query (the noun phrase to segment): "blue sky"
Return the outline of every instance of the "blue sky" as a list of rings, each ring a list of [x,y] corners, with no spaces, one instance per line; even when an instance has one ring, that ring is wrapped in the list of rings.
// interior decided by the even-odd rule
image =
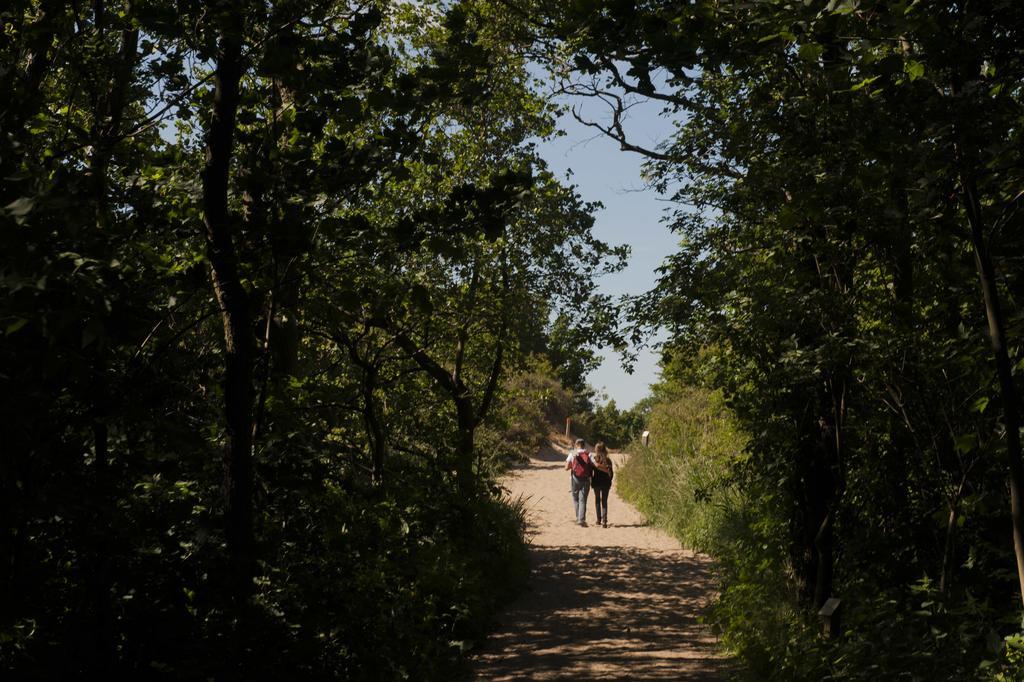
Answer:
[[[618,145],[598,132],[575,121],[571,114],[565,113],[558,122],[566,134],[539,144],[539,150],[555,174],[562,177],[571,169],[571,180],[585,200],[600,200],[606,207],[596,215],[595,233],[598,238],[611,243],[631,245],[629,266],[623,272],[601,277],[600,290],[615,296],[641,293],[651,288],[656,280],[655,270],[666,256],[676,249],[677,239],[661,221],[667,203],[652,190],[646,189],[641,176],[642,157],[634,153],[621,151]],[[622,408],[628,408],[647,394],[649,385],[656,381],[658,375],[657,356],[648,350],[641,352],[631,376],[622,369],[619,357],[610,349],[604,349],[602,365],[589,376],[589,383]],[[653,147],[671,132],[672,124],[658,115],[659,106],[645,105],[631,110],[626,129],[637,144]],[[583,103],[583,115],[599,118],[603,112],[594,104]]]

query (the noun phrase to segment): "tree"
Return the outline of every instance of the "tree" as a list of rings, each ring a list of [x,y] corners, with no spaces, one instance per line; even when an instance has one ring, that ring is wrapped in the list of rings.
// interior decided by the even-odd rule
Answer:
[[[689,360],[695,379],[723,388],[751,436],[748,459],[736,468],[762,513],[777,514],[789,529],[789,568],[801,577],[807,605],[818,605],[835,589],[848,592],[866,584],[909,586],[922,575],[940,574],[943,592],[956,577],[960,604],[976,589],[1003,596],[1006,584],[981,588],[971,562],[954,567],[953,555],[978,557],[999,564],[1009,553],[979,548],[1003,527],[990,504],[1010,472],[1010,520],[1019,527],[1018,401],[1006,334],[1019,314],[1013,304],[1019,281],[1010,265],[1019,245],[1005,230],[1019,220],[1018,134],[1020,118],[1020,57],[1010,45],[1020,36],[1022,13],[1008,2],[923,8],[915,3],[832,2],[827,7],[697,2],[681,6],[645,3],[532,4],[540,48],[554,64],[564,92],[605,102],[607,118],[581,119],[647,159],[653,185],[676,200],[675,226],[683,238],[680,251],[667,260],[660,286],[638,307],[656,311],[637,318],[641,325],[668,326],[673,335],[666,354]],[[659,146],[642,146],[629,136],[628,109],[639,99],[661,102],[678,131]],[[983,324],[989,329],[997,370],[994,377],[979,369]],[[1007,464],[1000,472],[976,458],[1004,439]],[[1004,412],[999,420],[988,406],[990,394]],[[980,281],[983,306],[968,292]],[[897,495],[911,499],[907,506],[886,502]]]
[[[473,457],[472,437],[524,348],[545,335],[549,315],[564,301],[586,301],[594,282],[563,277],[564,251],[613,267],[619,252],[592,238],[589,206],[542,167],[528,140],[551,132],[551,110],[532,91],[514,18],[493,3],[139,3],[118,1],[73,5],[22,1],[5,10],[2,83],[13,99],[0,109],[1,207],[0,349],[4,443],[0,459],[4,612],[0,664],[16,677],[121,676],[143,669],[233,677],[301,670],[310,676],[376,679],[408,674],[446,677],[464,656],[452,643],[475,639],[500,595],[480,581],[496,574],[512,586],[522,569],[516,517],[493,495]],[[448,468],[473,495],[458,496]]]

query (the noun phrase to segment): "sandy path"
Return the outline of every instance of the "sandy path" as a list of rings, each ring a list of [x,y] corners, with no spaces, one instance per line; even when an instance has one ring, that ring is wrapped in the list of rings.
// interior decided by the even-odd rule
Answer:
[[[477,655],[474,666],[478,680],[725,680],[729,662],[716,651],[715,638],[696,619],[714,593],[708,560],[684,549],[670,536],[645,524],[641,515],[617,496],[614,485],[609,499],[609,528],[596,527],[592,493],[588,500],[587,529],[575,525],[563,452],[549,448],[504,480],[513,498],[521,495],[527,500],[531,537],[531,586],[503,615],[500,626]],[[613,455],[616,465],[622,464],[622,456]]]

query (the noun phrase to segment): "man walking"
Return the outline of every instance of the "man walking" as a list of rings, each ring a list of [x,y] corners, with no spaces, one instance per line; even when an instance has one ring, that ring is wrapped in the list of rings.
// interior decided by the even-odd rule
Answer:
[[[570,489],[573,501],[577,524],[582,527],[587,527],[586,519],[587,499],[589,494],[594,467],[589,453],[585,448],[585,442],[581,437],[575,440],[575,447],[569,451],[566,460],[565,469],[570,471]]]

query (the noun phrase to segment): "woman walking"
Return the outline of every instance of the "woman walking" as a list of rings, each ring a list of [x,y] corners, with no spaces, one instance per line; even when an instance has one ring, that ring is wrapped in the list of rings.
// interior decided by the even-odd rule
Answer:
[[[608,497],[614,474],[612,461],[609,457],[607,448],[603,442],[598,442],[594,449],[594,470],[592,481],[598,524],[607,529]]]

